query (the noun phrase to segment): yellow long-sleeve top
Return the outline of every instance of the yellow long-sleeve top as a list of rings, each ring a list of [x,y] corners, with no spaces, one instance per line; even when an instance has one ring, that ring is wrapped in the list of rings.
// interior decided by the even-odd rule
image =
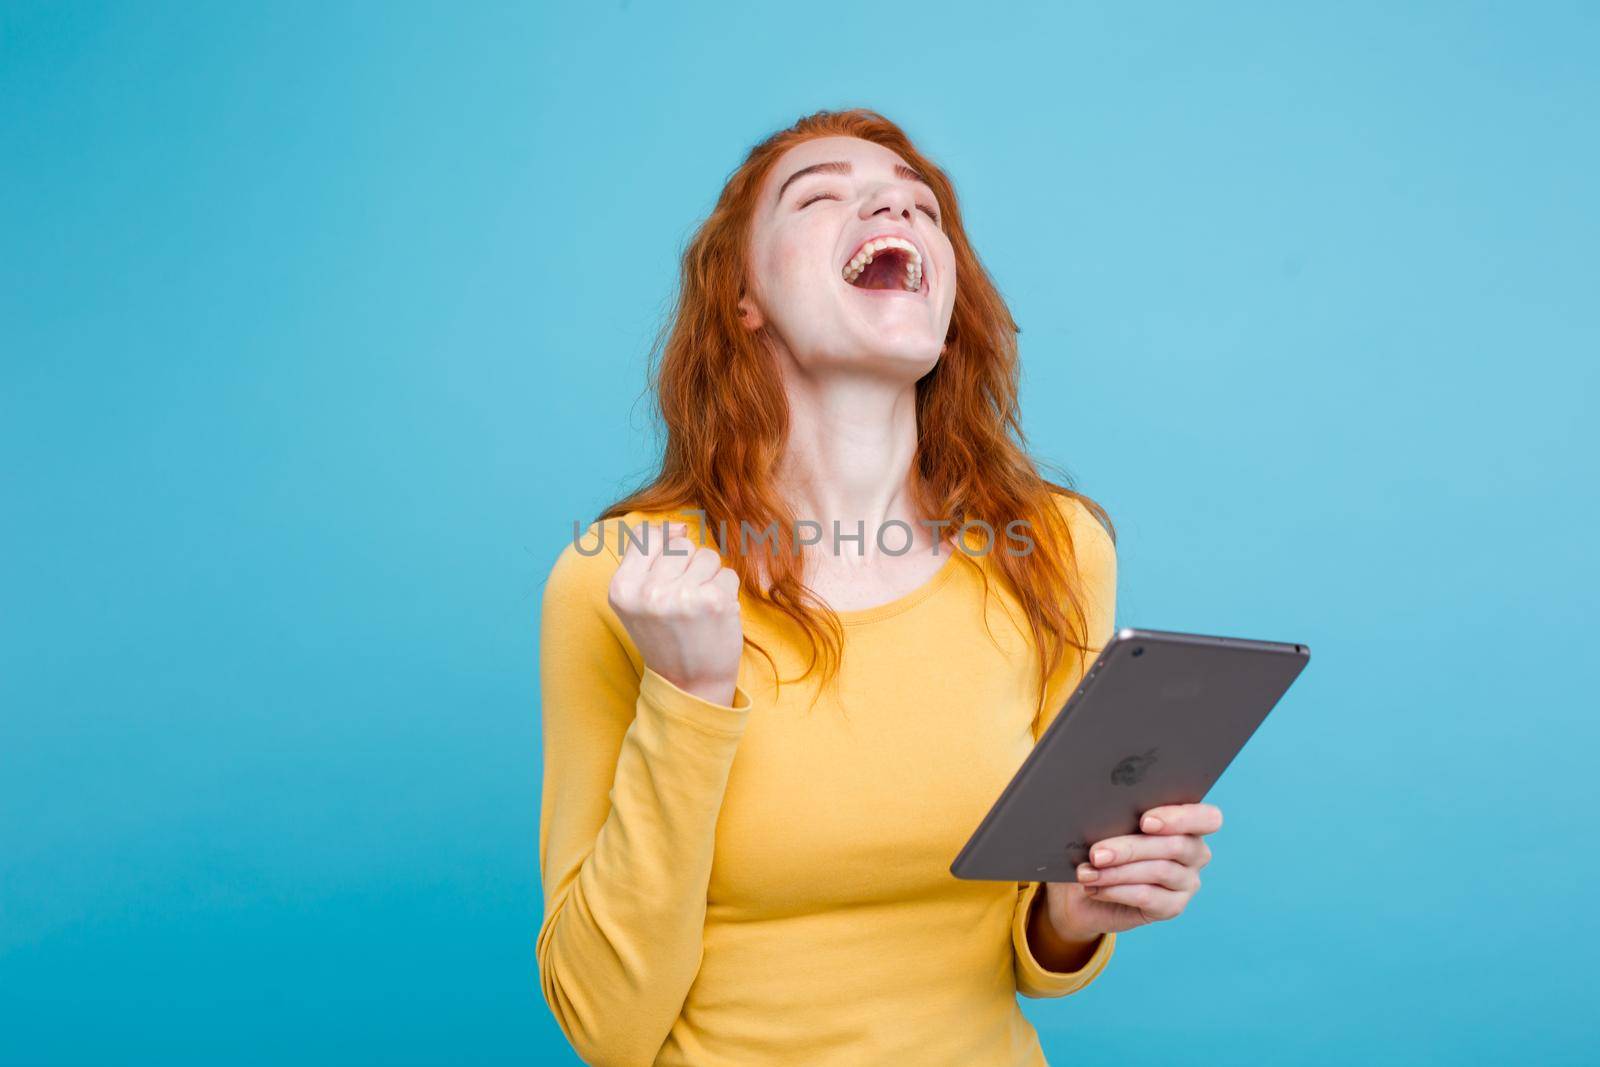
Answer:
[[[1102,972],[1115,947],[1108,933],[1080,970],[1047,971],[1029,950],[1025,922],[1041,883],[970,881],[953,877],[949,866],[1113,630],[1117,558],[1109,535],[1081,503],[1060,495],[1086,586],[1091,653],[1070,654],[1049,682],[1044,716],[1036,716],[1038,656],[1019,604],[988,557],[957,552],[921,587],[886,604],[838,613],[847,634],[839,683],[808,708],[821,672],[797,684],[811,652],[792,622],[743,602],[745,632],[772,653],[786,681],[778,688],[766,660],[747,646],[733,703],[724,706],[689,694],[647,667],[607,599],[624,544],[617,518],[594,524],[555,561],[542,597],[540,650],[544,768],[539,838],[544,913],[535,948],[544,998],[573,1048],[589,1064],[736,1067],[905,1064],[1021,1067],[1047,1063],[1016,997],[1060,997],[1082,989]],[[667,515],[633,513],[621,519],[636,530]],[[990,569],[987,608],[976,565]],[[703,544],[693,514],[675,514]]]

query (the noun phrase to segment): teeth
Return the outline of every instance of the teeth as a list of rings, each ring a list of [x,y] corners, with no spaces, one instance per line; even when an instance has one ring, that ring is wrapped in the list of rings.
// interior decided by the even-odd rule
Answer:
[[[848,282],[853,282],[878,253],[888,248],[894,248],[908,253],[904,286],[908,291],[917,291],[921,289],[922,271],[921,257],[915,246],[908,241],[897,237],[887,237],[871,241],[864,245],[844,268],[843,277]]]

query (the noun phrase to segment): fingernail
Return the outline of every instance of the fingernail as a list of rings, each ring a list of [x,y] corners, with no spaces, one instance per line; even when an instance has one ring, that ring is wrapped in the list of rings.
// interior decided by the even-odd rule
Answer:
[[[1080,869],[1078,876],[1081,882],[1093,881],[1098,878],[1099,871],[1091,867],[1085,866]]]
[[[1156,832],[1163,828],[1163,822],[1160,818],[1153,816],[1146,816],[1143,822],[1143,827],[1146,832]]]
[[[1096,864],[1105,864],[1110,862],[1113,857],[1113,853],[1107,849],[1098,849],[1094,851],[1092,858]]]

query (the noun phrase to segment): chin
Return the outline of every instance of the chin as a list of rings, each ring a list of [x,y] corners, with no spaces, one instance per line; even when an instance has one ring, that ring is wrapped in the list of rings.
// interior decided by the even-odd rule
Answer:
[[[863,339],[863,350],[891,359],[936,362],[941,350],[941,341],[918,331],[904,336],[880,336]]]
[[[807,372],[851,370],[855,372],[872,371],[876,376],[907,382],[917,381],[936,365],[940,355],[939,346],[922,343],[908,343],[904,345],[886,345],[880,344],[852,349],[847,353],[823,352],[811,354],[795,361]]]
[[[919,341],[896,345],[881,345],[864,351],[857,360],[886,368],[892,368],[901,376],[911,381],[919,379],[936,365],[940,356],[940,344]]]

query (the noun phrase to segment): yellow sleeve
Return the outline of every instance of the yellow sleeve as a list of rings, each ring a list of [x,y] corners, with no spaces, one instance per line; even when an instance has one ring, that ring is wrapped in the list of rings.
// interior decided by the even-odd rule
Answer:
[[[650,1064],[670,1032],[700,966],[714,833],[730,770],[752,702],[741,686],[728,707],[692,695],[647,668],[608,602],[610,580],[621,561],[611,547],[613,521],[601,552],[587,557],[568,544],[552,568],[543,593],[539,644],[543,761],[538,843],[545,910],[535,946],[542,992],[562,1032],[585,1063]],[[595,526],[579,540],[587,549],[596,546]]]
[[[1069,524],[1084,585],[1090,650],[1082,663],[1070,664],[1064,683],[1052,686],[1052,692],[1061,694],[1047,702],[1043,715],[1034,723],[1035,742],[1052,721],[1067,693],[1078,684],[1086,667],[1108,643],[1114,631],[1117,570],[1116,549],[1109,533],[1086,507],[1074,499],[1061,497],[1063,512]],[[1015,959],[1014,973],[1019,994],[1034,998],[1060,997],[1079,991],[1100,975],[1114,951],[1116,934],[1104,934],[1091,958],[1075,972],[1047,971],[1034,956],[1027,942],[1027,918],[1034,899],[1043,889],[1043,882],[1019,882],[1012,931]]]

